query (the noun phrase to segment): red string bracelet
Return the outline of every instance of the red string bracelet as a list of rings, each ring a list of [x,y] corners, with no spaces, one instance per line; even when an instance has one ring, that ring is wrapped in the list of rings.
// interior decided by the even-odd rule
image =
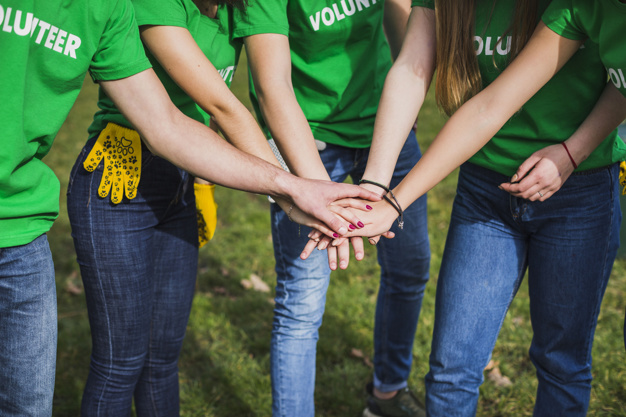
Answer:
[[[560,143],[562,144],[567,153],[572,164],[575,170],[576,169],[578,168],[578,166],[570,153],[565,143],[565,142]]]

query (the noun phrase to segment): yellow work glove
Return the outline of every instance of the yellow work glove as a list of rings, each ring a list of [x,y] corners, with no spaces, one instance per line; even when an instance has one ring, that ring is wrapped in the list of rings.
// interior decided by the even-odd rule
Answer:
[[[111,201],[115,204],[119,204],[125,194],[128,199],[133,199],[136,195],[141,173],[141,139],[136,131],[109,122],[106,127],[100,134],[92,149],[83,164],[85,169],[90,172],[94,171],[102,160],[104,160],[104,172],[98,190],[99,197],[106,198],[111,191]]]
[[[622,161],[619,165],[619,183],[622,187],[622,195],[626,194],[626,162]]]
[[[198,228],[199,247],[204,246],[207,242],[213,238],[216,229],[217,219],[217,205],[215,202],[214,196],[215,184],[204,184],[194,183],[194,188],[196,203],[196,208]]]

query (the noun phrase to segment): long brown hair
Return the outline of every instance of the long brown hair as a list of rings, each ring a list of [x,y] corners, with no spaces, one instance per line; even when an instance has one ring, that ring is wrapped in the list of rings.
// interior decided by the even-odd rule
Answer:
[[[436,100],[440,109],[448,115],[452,114],[464,103],[479,92],[482,88],[482,80],[474,47],[475,25],[475,13],[478,2],[483,0],[435,0],[436,26],[436,53],[437,59]],[[509,62],[516,57],[531,36],[537,24],[539,0],[517,0],[511,24],[502,36],[500,42],[510,33],[512,38]],[[492,13],[495,6],[497,0],[493,0]]]

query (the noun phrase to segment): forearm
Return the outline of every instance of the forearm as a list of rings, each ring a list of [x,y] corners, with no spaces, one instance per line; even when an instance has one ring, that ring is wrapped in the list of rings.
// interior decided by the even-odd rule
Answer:
[[[626,117],[626,99],[612,83],[608,82],[600,98],[589,115],[572,136],[565,142],[569,151],[577,165],[580,165]]]
[[[412,11],[408,30],[400,55],[387,75],[379,105],[374,129],[372,146],[364,178],[387,185],[389,184],[399,154],[413,125],[423,103],[435,70],[435,55],[436,41],[434,11],[416,6]]]
[[[216,112],[211,119],[219,126],[219,129],[229,142],[238,149],[249,154],[256,156],[276,166],[280,167],[279,163],[271,149],[268,142],[251,113],[237,100],[231,109],[224,109],[226,111]]]
[[[250,68],[262,115],[284,159],[292,172],[301,177],[317,179],[330,179],[322,163],[308,122],[296,98],[291,81],[291,58],[288,38],[284,35],[274,34],[262,34],[245,37],[245,42]]]
[[[281,89],[270,88],[268,92],[263,91],[263,87],[258,87],[256,91],[263,117],[275,141],[277,146],[291,171],[300,177],[316,179],[330,179],[320,158],[310,126],[293,93],[286,85]]]
[[[411,10],[411,0],[386,0],[384,6],[384,19],[383,23],[385,34],[389,43],[393,61],[397,58],[400,52]]]
[[[205,180],[232,188],[258,193],[279,196],[288,198],[295,190],[295,184],[287,173],[281,169],[236,149],[225,141],[216,133],[204,125],[186,117],[171,102],[165,90],[152,70],[147,70],[136,75],[121,80],[101,82],[101,86],[136,129],[152,152],[167,159],[174,164]]]
[[[417,73],[407,66],[393,66],[386,79],[376,118],[371,149],[366,168],[364,178],[384,184],[389,185],[392,177],[396,162],[408,135],[422,106],[431,81],[432,74]]]

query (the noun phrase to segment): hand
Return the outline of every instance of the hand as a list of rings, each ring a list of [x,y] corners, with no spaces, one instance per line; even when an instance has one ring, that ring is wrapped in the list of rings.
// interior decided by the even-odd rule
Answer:
[[[327,249],[328,262],[331,270],[337,270],[337,260],[339,257],[339,269],[346,269],[349,264],[349,253],[350,255],[349,245],[352,244],[356,261],[364,259],[364,253],[362,239],[359,237],[345,238],[341,238],[333,240],[327,236],[322,235],[318,230],[313,230],[309,235],[309,240],[300,256],[303,261],[307,259],[315,248],[319,250]]]
[[[512,195],[532,201],[545,201],[560,189],[563,184],[572,173],[574,168],[566,152],[561,144],[555,144],[542,149],[534,153],[525,161],[519,167],[515,175],[511,178],[511,182],[502,184],[498,187]]]
[[[311,216],[318,221],[326,225],[331,232],[325,234],[337,237],[333,234],[344,235],[350,230],[357,230],[359,223],[364,224],[359,218],[362,211],[354,211],[363,208],[363,203],[356,200],[346,200],[348,198],[358,198],[368,200],[373,202],[380,201],[381,197],[376,194],[355,185],[335,183],[330,181],[315,180],[298,178],[302,185],[298,190],[290,195],[294,203],[302,212]],[[348,205],[349,211],[343,208],[342,205]],[[351,223],[356,229],[350,228]],[[338,200],[345,200],[335,204]]]
[[[397,216],[395,209],[385,201],[370,203],[373,207],[372,211],[359,213],[364,223],[362,228],[349,230],[348,235],[354,249],[356,259],[360,260],[364,257],[362,241],[353,239],[358,236],[373,236],[368,238],[371,244],[376,245],[381,236],[388,238],[392,238],[396,235],[388,230]],[[301,259],[307,259],[315,248],[322,250],[329,247],[340,246],[347,240],[343,238],[336,239],[331,242],[327,237],[323,237],[320,232],[314,230],[309,235],[309,240],[300,255]],[[341,267],[342,261],[346,259],[345,254],[342,258],[343,251],[338,251]],[[329,254],[329,266],[332,261],[331,254]]]
[[[322,235],[328,236],[329,240],[340,236],[326,225],[313,217],[305,213],[301,210],[293,203],[278,197],[275,201],[288,216],[291,221],[307,226],[315,230],[320,234],[317,235],[318,241]],[[340,221],[345,223],[348,229],[354,229],[362,227],[363,223],[358,218],[355,212],[345,209],[349,207],[363,211],[371,210],[371,207],[366,200],[348,198],[335,201],[328,208]]]

